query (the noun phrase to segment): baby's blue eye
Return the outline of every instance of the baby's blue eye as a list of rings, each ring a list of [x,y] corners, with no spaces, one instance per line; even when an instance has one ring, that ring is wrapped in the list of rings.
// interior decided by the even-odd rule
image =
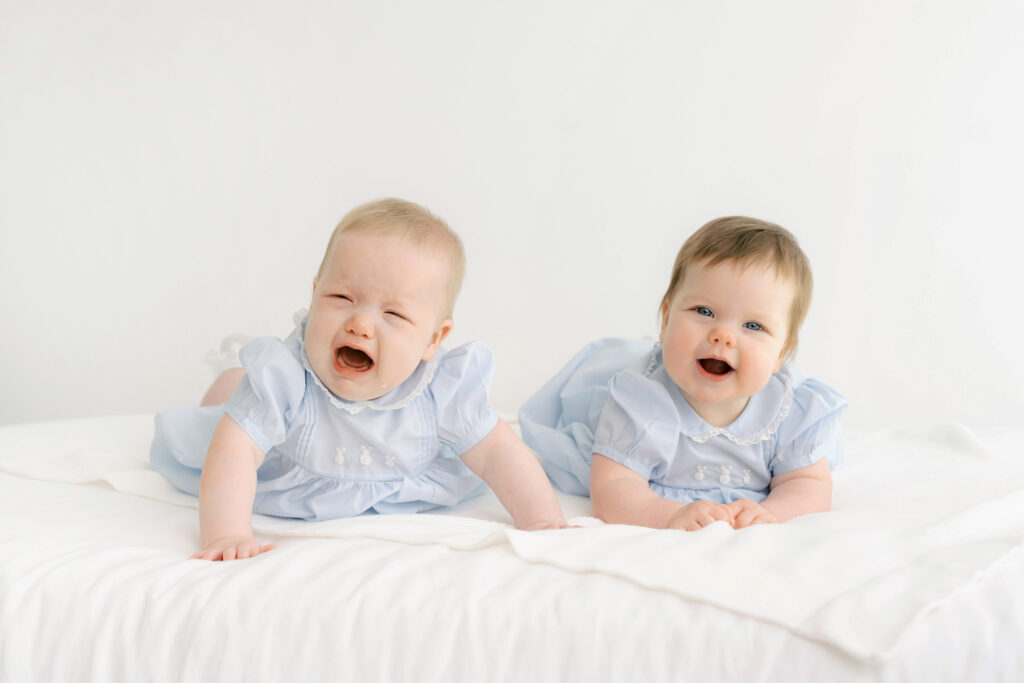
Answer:
[[[713,317],[713,312],[708,308],[703,306],[699,306],[694,309],[699,315],[709,317]]]
[[[763,330],[763,326],[756,322],[753,321],[745,323],[745,327],[750,330],[755,331],[759,331]]]

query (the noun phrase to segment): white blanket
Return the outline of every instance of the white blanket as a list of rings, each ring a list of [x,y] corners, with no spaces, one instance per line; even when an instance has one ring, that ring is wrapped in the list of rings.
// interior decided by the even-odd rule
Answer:
[[[302,549],[288,541],[308,537],[381,540],[408,546],[438,545],[471,553],[502,548],[527,562],[579,574],[600,574],[779,625],[805,638],[827,643],[858,659],[879,661],[889,657],[914,622],[989,572],[1024,566],[1024,467],[1016,451],[1020,431],[984,441],[960,426],[950,425],[919,431],[873,433],[849,439],[846,465],[835,473],[834,511],[775,525],[764,525],[737,531],[720,522],[694,533],[602,524],[591,518],[588,499],[559,496],[569,518],[583,528],[525,533],[509,527],[508,517],[490,494],[438,514],[364,517],[315,523],[254,516],[255,532],[280,544],[274,555],[281,559]],[[195,499],[177,491],[147,465],[151,415],[0,427],[0,471],[23,478],[94,486],[102,481],[120,492],[174,506],[195,507]],[[54,504],[38,519],[21,519],[0,529],[0,541],[7,552],[0,577],[16,577],[16,549],[31,555],[24,529],[63,521],[70,530],[81,524],[67,552],[104,541],[103,529],[87,529],[73,511]],[[181,553],[194,549],[198,536],[193,517],[175,515],[173,524],[155,520],[143,546]],[[25,487],[24,501],[6,500],[4,510],[34,510],[33,487]]]

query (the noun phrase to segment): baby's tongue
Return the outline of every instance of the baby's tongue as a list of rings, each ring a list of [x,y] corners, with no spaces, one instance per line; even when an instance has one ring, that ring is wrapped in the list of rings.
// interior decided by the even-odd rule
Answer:
[[[712,374],[719,375],[725,374],[731,370],[731,366],[726,362],[716,359],[702,359],[700,362],[706,371]]]
[[[338,359],[342,365],[358,371],[369,369],[373,363],[372,359],[364,352],[358,349],[346,346],[339,349],[337,353]]]

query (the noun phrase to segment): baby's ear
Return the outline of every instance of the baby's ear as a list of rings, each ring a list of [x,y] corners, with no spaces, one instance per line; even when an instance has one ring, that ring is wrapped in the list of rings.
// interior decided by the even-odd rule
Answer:
[[[315,275],[312,281],[313,287],[313,291],[315,292],[318,282],[318,277],[316,276]]]
[[[660,316],[661,320],[659,335],[659,341],[664,341],[664,335],[667,324],[669,307],[669,302],[663,302],[661,308]]]
[[[449,318],[442,321],[435,330],[430,340],[422,357],[424,361],[429,360],[435,356],[443,341],[449,334],[453,327],[453,321]]]

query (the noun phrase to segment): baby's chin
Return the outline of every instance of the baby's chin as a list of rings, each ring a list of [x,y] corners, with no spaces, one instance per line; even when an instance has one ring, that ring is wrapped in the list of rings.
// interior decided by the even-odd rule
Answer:
[[[329,368],[327,372],[311,363],[311,367],[319,382],[334,396],[341,399],[354,402],[369,401],[379,398],[386,394],[393,387],[377,387],[372,384],[373,378],[369,376],[354,380],[339,378],[334,375]]]

